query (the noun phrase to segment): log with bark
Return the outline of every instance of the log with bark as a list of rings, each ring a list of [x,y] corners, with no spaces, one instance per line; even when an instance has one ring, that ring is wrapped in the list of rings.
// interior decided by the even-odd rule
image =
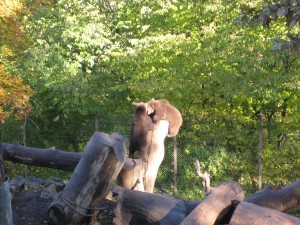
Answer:
[[[161,225],[164,224],[168,225],[187,224],[228,224],[232,219],[232,214],[234,213],[234,222],[242,219],[244,214],[234,211],[236,206],[242,203],[242,207],[246,203],[253,205],[253,212],[257,211],[271,212],[276,213],[269,217],[264,218],[265,224],[260,219],[261,225],[279,224],[277,218],[285,218],[286,221],[293,221],[289,224],[295,225],[299,218],[273,210],[269,208],[256,205],[243,201],[240,203],[234,200],[239,200],[243,199],[243,192],[240,185],[233,181],[229,181],[211,188],[211,192],[201,201],[190,202],[159,194],[154,194],[116,187],[112,190],[116,194],[117,200],[117,204],[114,210],[114,225],[129,224]],[[257,202],[260,199],[264,199],[264,204],[271,206],[272,199],[259,193],[251,195],[252,200],[255,196]],[[279,195],[283,194],[282,190],[289,190],[289,186],[293,186],[294,190],[300,190],[300,183],[297,181],[277,191]],[[238,224],[231,225],[244,225],[255,224],[256,216],[249,211],[252,218]],[[283,204],[289,200],[288,194],[284,196],[278,204]],[[299,206],[297,202],[293,202],[289,208],[295,208]],[[98,220],[101,223],[102,218]],[[284,225],[290,223],[283,223]],[[274,194],[273,192],[270,196]]]
[[[284,225],[299,225],[300,223],[300,219],[290,215],[277,211],[272,209],[259,206],[251,203],[245,202],[240,202],[237,206],[230,221],[229,225]]]
[[[248,202],[261,206],[277,210],[277,211],[286,212],[298,206],[300,206],[300,180],[294,182],[283,187],[277,186],[273,186],[270,184],[266,186],[264,190],[261,191],[251,195],[248,195],[245,199],[246,202]]]
[[[216,187],[212,188],[208,195],[201,202],[184,220],[180,225],[187,225],[191,224],[198,225],[211,225],[218,224],[229,211],[232,207],[235,201],[241,201],[244,199],[245,195],[241,185],[233,180],[226,182],[222,183]]]
[[[117,187],[113,191],[117,196],[117,204],[114,210],[114,218],[113,225],[128,224],[140,224],[151,225],[170,224],[174,225],[179,224],[199,224],[203,225],[216,224],[221,224],[244,225],[253,224],[256,219],[255,215],[250,212],[251,218],[246,221],[242,220],[244,212],[240,213],[235,211],[236,205],[240,205],[238,210],[242,211],[245,208],[249,207],[250,211],[256,211],[273,212],[272,217],[264,217],[264,223],[260,220],[260,224],[279,224],[278,218],[287,221],[283,224],[289,224],[294,225],[298,223],[298,218],[277,212],[267,208],[255,205],[251,206],[244,207],[246,202],[243,202],[244,197],[244,193],[241,187],[237,182],[229,181],[221,184],[216,187],[210,187],[210,177],[208,173],[200,171],[200,165],[198,161],[197,166],[197,173],[200,177],[207,195],[201,202],[188,202],[163,195],[146,193]],[[300,180],[281,188],[270,191],[259,192],[249,196],[245,199],[250,202],[254,202],[281,210],[294,208],[299,205],[300,197],[298,193],[300,189]],[[274,196],[279,200],[280,195],[280,201],[276,201],[276,205],[272,204]],[[279,207],[283,205],[288,205],[288,207]],[[291,196],[294,196],[291,202]]]
[[[119,215],[126,215],[127,221],[137,221],[136,224],[179,224],[202,202],[188,202],[161,195],[139,192],[132,190],[122,189],[126,191],[118,191],[118,196],[115,224],[121,224],[118,221]],[[4,155],[4,159],[8,160],[32,165],[43,166],[68,170],[72,171],[76,166],[82,155],[81,153],[65,152],[58,150],[49,150],[29,148],[18,145],[3,144],[2,148]],[[268,186],[265,190],[246,197],[244,201],[269,208],[285,212],[300,205],[300,180],[281,188]],[[53,214],[58,213],[57,217],[62,215],[66,216],[64,209],[70,207],[66,212],[72,214],[73,206],[69,205],[71,201],[67,203],[64,201],[61,208],[58,203],[56,209],[54,206]],[[260,211],[262,209],[252,209],[256,206],[245,206],[242,203],[238,204],[238,207],[248,208],[249,213],[256,210]],[[123,168],[128,167],[134,167],[133,159],[127,159]],[[273,219],[275,222],[281,215],[279,214],[271,219],[264,224],[271,224]],[[136,176],[140,178],[144,173],[139,168]],[[130,182],[127,187],[132,187],[139,184]],[[131,204],[128,206],[124,203],[124,199]],[[210,181],[203,180],[204,185]],[[204,187],[209,192],[210,187]],[[235,217],[240,216],[236,211]],[[139,162],[137,162],[136,167],[139,167]],[[288,218],[292,221],[296,218]],[[112,161],[110,166],[115,165]],[[105,167],[110,168],[107,163]],[[77,210],[84,210],[81,207]],[[164,207],[162,211],[160,205]],[[102,217],[99,221],[103,220],[103,213]],[[247,225],[246,220],[243,225]],[[95,208],[99,207],[96,203]],[[135,205],[140,208],[134,208]],[[230,218],[232,214],[228,213]],[[205,175],[209,177],[210,174]],[[107,173],[105,169],[104,173]],[[291,224],[295,224],[293,221]],[[224,212],[229,209],[227,208]],[[239,222],[240,224],[244,222]]]
[[[153,224],[160,225],[175,225],[180,223],[188,214],[191,208],[195,207],[193,203],[186,202],[182,200],[180,200],[167,196],[128,189],[118,187],[113,190],[113,194],[117,195],[117,205],[114,211],[113,225],[136,225],[140,224],[147,225]]]
[[[35,148],[22,146],[17,144],[12,144],[2,143],[1,148],[3,152],[3,156],[4,160],[9,161],[16,163],[20,163],[30,165],[59,169],[69,171],[73,171],[82,156],[82,153],[72,152],[68,152],[60,150],[46,149]]]
[[[56,199],[55,198],[47,209],[48,223],[57,225],[62,224],[71,224],[75,225],[80,223],[85,218],[83,217],[92,215],[99,206],[101,200],[105,199],[122,167],[125,161],[126,149],[126,140],[122,135],[115,133],[111,135],[99,132],[95,132],[85,148],[83,155],[75,169],[70,180],[66,186]]]

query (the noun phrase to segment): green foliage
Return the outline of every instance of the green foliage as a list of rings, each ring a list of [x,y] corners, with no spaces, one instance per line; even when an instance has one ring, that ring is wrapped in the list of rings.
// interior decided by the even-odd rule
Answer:
[[[166,98],[182,112],[184,122],[178,138],[189,139],[190,143],[179,143],[185,154],[179,166],[181,175],[178,182],[186,189],[189,182],[197,184],[198,180],[193,171],[194,160],[198,158],[214,177],[213,182],[219,182],[229,178],[236,178],[252,191],[256,186],[257,115],[262,109],[264,129],[264,169],[266,182],[283,179],[285,183],[298,175],[292,171],[299,171],[297,144],[299,146],[299,81],[300,61],[297,40],[291,43],[289,37],[296,37],[299,31],[298,18],[292,18],[289,27],[281,17],[289,13],[284,6],[265,5],[262,1],[148,1],[100,1],[58,0],[30,8],[31,12],[20,18],[23,23],[22,27],[31,43],[23,54],[17,55],[9,68],[11,74],[21,74],[35,91],[32,101],[32,111],[28,125],[28,145],[43,147],[54,146],[63,149],[77,151],[81,151],[94,130],[94,116],[99,114],[101,131],[108,132],[116,131],[128,137],[133,110],[131,106],[132,102],[147,101],[153,98]],[[165,180],[165,172],[172,172],[169,165],[163,168],[159,180]],[[235,26],[240,20],[242,25],[259,22],[259,26]],[[276,20],[266,23],[275,11],[277,15]],[[185,192],[188,198],[199,194]],[[272,165],[276,165],[277,171],[272,170]],[[267,30],[261,24],[270,26]],[[246,156],[252,156],[253,162]],[[292,4],[288,10],[294,9]],[[264,15],[256,17],[260,12]]]
[[[184,149],[180,149],[179,155],[184,155],[184,157],[178,157],[178,167],[179,175],[177,181],[178,190],[177,197],[188,200],[201,199],[205,195],[200,178],[196,175],[196,166],[195,161],[197,158],[200,162],[202,171],[208,171],[211,176],[211,185],[216,186],[220,183],[232,179],[240,182],[246,192],[251,193],[256,190],[256,162],[247,155],[252,153],[250,152],[243,152],[238,154],[234,151],[230,152],[223,148],[218,146],[212,147],[190,144],[186,143]],[[159,171],[157,183],[158,183],[157,192],[166,192],[171,195],[174,194],[173,180],[170,180],[173,174],[172,161],[171,152],[167,151],[166,156]],[[169,183],[169,187],[165,185]]]

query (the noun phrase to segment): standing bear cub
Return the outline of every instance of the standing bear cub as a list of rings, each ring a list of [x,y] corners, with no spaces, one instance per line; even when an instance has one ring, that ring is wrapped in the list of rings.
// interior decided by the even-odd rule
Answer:
[[[166,120],[169,122],[169,126],[168,137],[172,137],[177,135],[182,124],[182,118],[181,114],[178,109],[173,106],[166,100],[165,99],[157,100],[152,99],[152,100],[147,103],[146,102],[146,107],[147,113],[152,119],[153,123],[157,123],[160,120]]]
[[[129,148],[129,156],[130,158],[134,158],[134,153],[137,151],[140,159],[144,160],[142,161],[147,161],[148,159],[150,144],[150,134],[153,129],[154,129],[154,125],[150,116],[148,116],[145,103],[132,103],[135,109],[131,130]]]

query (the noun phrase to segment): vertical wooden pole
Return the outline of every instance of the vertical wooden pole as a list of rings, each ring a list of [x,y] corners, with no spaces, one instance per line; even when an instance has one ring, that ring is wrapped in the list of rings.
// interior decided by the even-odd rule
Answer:
[[[4,163],[2,154],[1,141],[2,143],[1,136],[1,130],[0,133],[0,224],[11,225],[13,224],[12,216],[11,203],[11,198],[10,193],[8,180],[5,179],[4,168]],[[1,127],[1,123],[0,121],[0,125]]]
[[[178,191],[177,186],[177,174],[178,176],[177,170],[178,166],[177,168],[177,143],[176,136],[174,136],[173,139],[173,162],[174,166],[173,164],[174,176],[174,192],[177,196]]]
[[[153,193],[155,183],[158,171],[159,168],[164,157],[165,150],[164,147],[164,141],[168,133],[169,126],[169,122],[165,120],[160,120],[155,127],[151,139],[151,149],[149,154],[148,161],[147,170],[145,174],[144,184],[145,190],[146,192]]]
[[[262,186],[262,146],[263,136],[262,119],[262,110],[260,110],[260,112],[258,116],[258,189],[261,190]]]

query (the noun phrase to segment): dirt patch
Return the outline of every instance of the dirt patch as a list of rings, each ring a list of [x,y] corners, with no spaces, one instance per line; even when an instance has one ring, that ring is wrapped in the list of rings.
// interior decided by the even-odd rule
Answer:
[[[53,200],[52,198],[44,198],[40,197],[43,189],[29,189],[31,190],[24,191],[18,192],[20,193],[13,194],[12,203],[13,225],[46,225],[50,224],[46,221],[47,215],[47,209],[50,204]],[[116,207],[116,203],[112,201],[106,200],[102,200],[99,208],[103,209],[98,211],[97,218],[98,222],[92,223],[94,222],[89,222],[89,218],[83,221],[81,225],[94,224],[99,224],[107,225],[111,225],[113,218],[113,211]]]
[[[24,191],[14,194],[12,198],[12,202],[13,224],[16,225],[39,225],[48,224],[46,220],[46,216],[47,208],[51,202],[52,200],[53,199],[49,199],[41,198],[40,195],[42,191],[41,189],[34,189],[32,190]]]

